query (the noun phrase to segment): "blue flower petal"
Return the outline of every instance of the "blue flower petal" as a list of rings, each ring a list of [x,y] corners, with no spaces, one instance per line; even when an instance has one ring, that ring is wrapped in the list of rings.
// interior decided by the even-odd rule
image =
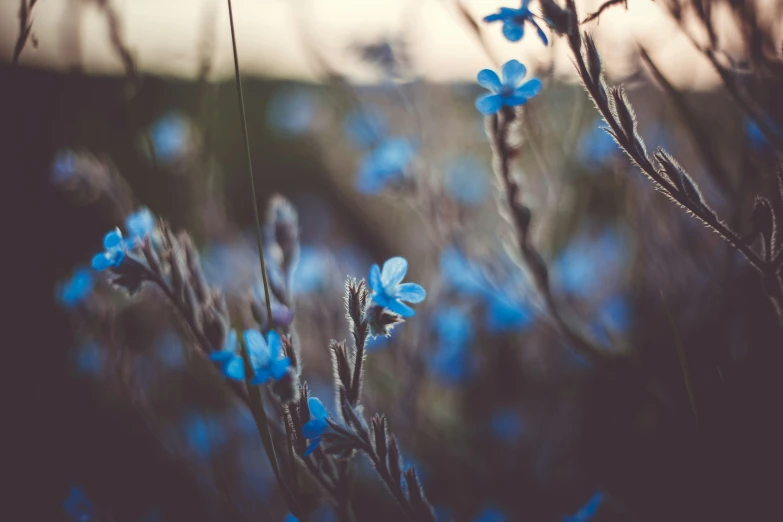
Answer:
[[[504,102],[505,106],[514,107],[524,105],[528,101],[527,97],[517,95],[513,95],[505,99]]]
[[[477,78],[479,85],[489,90],[493,93],[497,94],[500,90],[502,86],[501,82],[496,72],[492,70],[488,69],[484,69],[478,73]]]
[[[386,308],[388,304],[391,299],[381,292],[382,293],[375,293],[372,297],[372,301],[379,306]]]
[[[304,456],[308,456],[312,453],[313,453],[320,443],[320,437],[316,437],[318,438],[313,439],[306,449],[304,453]]]
[[[212,361],[217,362],[224,362],[236,356],[234,353],[227,351],[220,350],[218,351],[211,352],[208,356]]]
[[[511,59],[503,65],[502,72],[503,82],[504,86],[514,87],[518,86],[526,74],[526,67],[516,59]]]
[[[270,354],[272,358],[276,358],[283,350],[282,341],[278,333],[274,330],[270,330],[267,334],[266,339],[266,343],[268,347]]]
[[[308,397],[308,406],[310,413],[310,417],[317,419],[325,419],[328,414],[326,409],[322,402],[318,398],[314,397]]]
[[[272,378],[272,373],[270,369],[264,366],[262,367],[254,368],[255,377],[251,380],[251,384],[257,385],[266,383],[268,381]]]
[[[306,423],[302,427],[302,435],[307,439],[313,439],[319,437],[327,430],[328,426],[327,422],[322,419],[312,419]]]
[[[487,116],[497,113],[503,105],[503,98],[498,94],[493,94],[489,93],[478,97],[475,102],[475,105],[478,111]]]
[[[524,25],[520,24],[513,20],[506,20],[503,25],[503,29],[502,30],[504,35],[509,41],[514,42],[521,40],[524,35]]]
[[[108,253],[104,252],[98,254],[93,257],[91,263],[92,267],[96,270],[101,271],[113,266],[114,261]]]
[[[407,260],[405,258],[397,256],[389,259],[384,264],[381,273],[381,282],[384,289],[397,285],[403,280],[407,272],[408,266]]]
[[[529,18],[529,20],[536,28],[539,37],[545,46],[548,46],[548,39],[545,33],[539,25],[531,18]]]
[[[522,84],[519,88],[517,88],[514,93],[514,96],[522,96],[526,98],[530,98],[534,97],[539,94],[542,89],[542,82],[538,78],[534,78]]]
[[[126,219],[125,225],[130,237],[134,239],[140,240],[151,234],[155,228],[155,218],[148,208],[144,207],[136,212],[129,215]]]
[[[388,305],[385,307],[403,317],[411,317],[415,315],[415,311],[410,307],[398,300],[389,300]]]
[[[290,365],[290,358],[286,357],[281,359],[277,359],[272,362],[270,366],[270,371],[274,379],[277,380],[281,379],[287,372]]]
[[[493,13],[483,18],[483,22],[490,23],[501,20],[503,19],[499,13]]]
[[[381,273],[380,268],[376,263],[370,268],[369,278],[368,282],[371,290],[377,293],[382,291],[381,277]]]
[[[254,368],[262,367],[266,366],[271,358],[270,349],[263,337],[257,330],[249,329],[243,333],[245,345]]]
[[[104,236],[103,245],[105,249],[110,250],[121,248],[123,244],[123,238],[119,228],[115,228],[115,230],[109,232]]]
[[[245,379],[244,360],[239,356],[234,356],[229,359],[222,365],[221,370],[225,377],[235,380],[242,381]]]
[[[414,283],[406,283],[399,285],[396,296],[399,300],[415,304],[424,300],[426,296],[426,291],[421,285]]]

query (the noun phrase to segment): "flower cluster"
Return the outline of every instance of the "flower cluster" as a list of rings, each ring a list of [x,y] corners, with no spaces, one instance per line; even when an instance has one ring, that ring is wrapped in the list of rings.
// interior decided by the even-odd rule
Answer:
[[[155,231],[155,219],[151,212],[145,207],[127,217],[124,225],[129,236],[126,240],[118,227],[106,234],[103,241],[104,251],[94,256],[92,260],[92,267],[96,270],[105,270],[109,268],[119,268],[129,251],[142,245],[145,238],[150,237]]]
[[[272,379],[279,380],[285,375],[291,364],[290,360],[285,354],[280,336],[275,330],[270,330],[265,338],[256,330],[246,330],[243,335],[244,345],[246,349],[254,375],[250,384],[264,384]],[[244,381],[246,377],[244,361],[242,357],[238,352],[238,338],[235,330],[231,330],[225,344],[221,350],[213,352],[209,355],[212,360],[220,365],[221,371],[227,378],[239,381]]]
[[[357,181],[357,188],[364,194],[376,194],[383,190],[387,185],[402,181],[407,175],[417,155],[418,149],[418,143],[406,137],[388,135],[386,121],[382,114],[378,111],[370,109],[364,112],[353,114],[346,121],[346,133],[353,142],[366,152],[360,160]]]

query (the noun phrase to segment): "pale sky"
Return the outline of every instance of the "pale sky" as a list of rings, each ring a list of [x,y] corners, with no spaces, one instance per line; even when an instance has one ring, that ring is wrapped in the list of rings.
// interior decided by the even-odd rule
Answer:
[[[407,41],[415,75],[429,81],[473,81],[478,70],[516,57],[534,71],[553,60],[556,76],[572,78],[572,66],[565,44],[553,35],[549,36],[556,44],[546,49],[531,30],[519,44],[505,42],[499,24],[480,24],[492,57],[488,56],[454,6],[460,1],[477,20],[504,5],[516,7],[519,0],[233,0],[242,73],[277,78],[315,80],[313,65],[322,61],[357,82],[373,82],[376,70],[363,64],[350,49],[354,43],[376,43],[383,38],[398,38]],[[119,15],[125,43],[134,54],[138,68],[145,73],[195,78],[205,49],[213,51],[211,79],[218,79],[234,74],[226,0],[108,0]],[[650,0],[630,0],[628,12],[617,6],[604,13],[599,24],[592,26],[611,78],[621,79],[636,68],[635,41],[646,47],[659,66],[678,87],[693,89],[709,89],[717,83],[716,75],[660,7]],[[106,16],[91,0],[39,0],[33,12],[33,32],[39,47],[28,44],[20,57],[20,65],[65,70],[77,67],[87,74],[123,74],[122,64],[110,43]],[[0,0],[0,59],[10,61],[18,30],[19,0]],[[602,3],[598,0],[577,1],[583,16]],[[732,44],[729,38],[724,44],[730,49]]]

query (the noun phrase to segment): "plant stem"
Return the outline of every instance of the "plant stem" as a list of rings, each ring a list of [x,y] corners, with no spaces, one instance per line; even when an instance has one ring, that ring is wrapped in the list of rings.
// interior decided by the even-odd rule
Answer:
[[[245,145],[248,171],[250,181],[252,204],[254,213],[256,237],[267,312],[267,326],[272,329],[272,319],[271,302],[264,255],[261,227],[257,204],[257,198],[252,163],[243,93],[241,82],[232,5],[231,0],[227,0],[228,5],[235,72],[235,81],[237,89],[239,108],[242,121],[242,132]],[[241,343],[247,378],[247,389],[253,414],[257,424],[259,432],[269,460],[289,508],[294,515],[301,520],[303,516],[302,512],[293,496],[283,480],[278,463],[266,413],[264,409],[262,393],[260,387],[249,384],[252,377],[252,369],[246,347]]]
[[[227,0],[228,4],[235,71],[235,81],[237,89],[239,108],[242,121],[242,130],[246,151],[246,156],[251,190],[252,204],[254,212],[255,227],[257,244],[260,258],[260,265],[266,303],[268,326],[272,327],[272,316],[270,295],[265,260],[263,253],[263,244],[260,221],[257,203],[257,198],[252,163],[243,93],[241,82],[233,16],[232,4],[231,0]]]

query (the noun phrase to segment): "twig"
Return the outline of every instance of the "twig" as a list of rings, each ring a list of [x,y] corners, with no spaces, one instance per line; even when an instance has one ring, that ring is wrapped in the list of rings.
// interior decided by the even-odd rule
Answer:
[[[31,17],[33,8],[36,4],[38,0],[29,0],[29,5],[27,0],[20,0],[19,19],[19,34],[16,42],[12,59],[12,63],[14,66],[18,64],[18,60],[22,52],[31,33],[32,25],[32,21]],[[33,43],[36,43],[34,39]]]
[[[592,21],[596,19],[607,9],[615,5],[624,4],[626,11],[628,8],[627,0],[608,0],[602,4],[599,9],[587,16],[581,23],[584,24]]]

